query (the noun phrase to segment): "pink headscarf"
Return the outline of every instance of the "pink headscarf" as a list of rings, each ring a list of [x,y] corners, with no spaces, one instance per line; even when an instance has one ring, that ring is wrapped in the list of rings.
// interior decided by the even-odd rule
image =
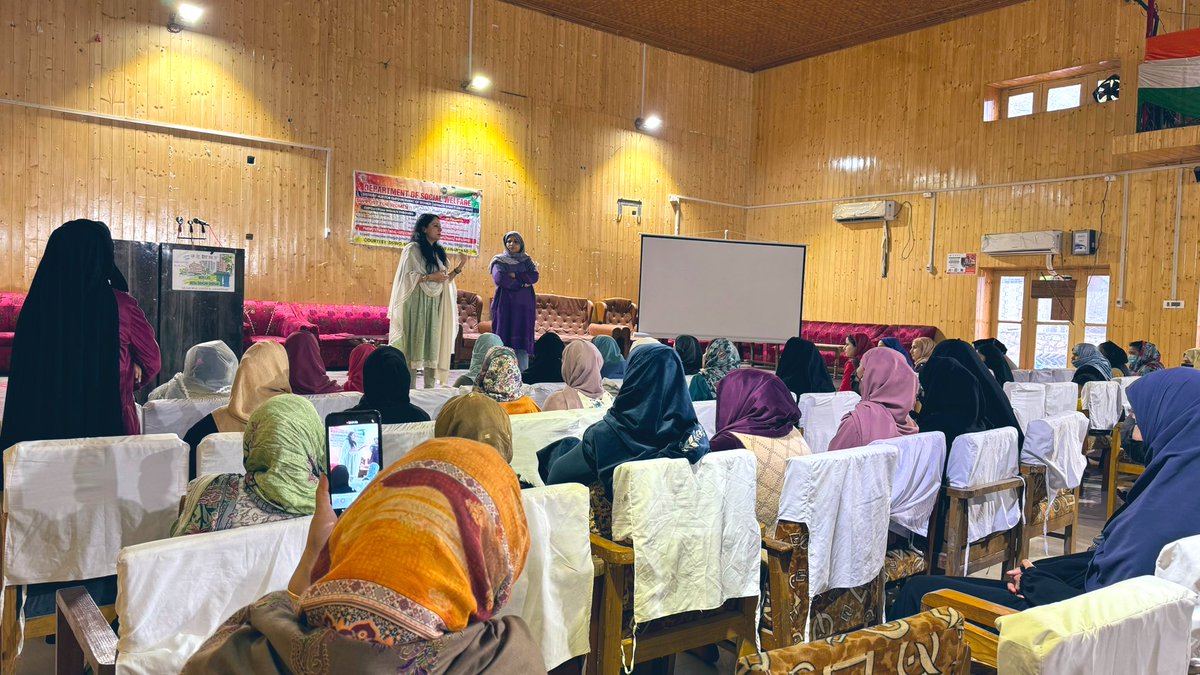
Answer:
[[[292,393],[301,395],[322,394],[343,391],[340,386],[328,378],[323,360],[321,356],[318,337],[309,331],[298,331],[288,336],[284,344],[289,362],[289,377]]]
[[[369,343],[364,343],[355,347],[349,355],[348,376],[347,380],[344,386],[344,390],[348,392],[352,391],[363,392],[363,370],[367,357],[377,349],[376,345]]]
[[[875,441],[918,433],[919,429],[909,415],[915,404],[919,378],[900,353],[890,349],[872,349],[863,356],[862,400],[842,421],[837,433],[830,443],[829,450],[838,450],[863,446]]]
[[[579,340],[570,342],[564,352],[561,373],[566,386],[561,391],[551,395],[547,400],[544,410],[574,409],[582,408],[582,404],[577,393],[592,399],[600,399],[604,394],[601,371],[603,366],[603,358],[597,348],[588,341]]]

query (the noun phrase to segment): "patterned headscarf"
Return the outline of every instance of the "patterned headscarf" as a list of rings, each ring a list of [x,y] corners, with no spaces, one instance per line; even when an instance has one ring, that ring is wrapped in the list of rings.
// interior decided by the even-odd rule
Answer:
[[[491,348],[486,354],[481,372],[476,382],[478,389],[494,400],[500,402],[511,402],[522,398],[525,394],[518,362],[515,353],[511,348],[500,346]]]
[[[1088,343],[1081,343],[1072,348],[1072,366],[1077,369],[1087,366],[1090,366],[1101,374],[1106,381],[1112,379],[1112,367],[1108,359],[1100,353],[1095,345]]]
[[[493,448],[470,440],[452,438],[428,440],[380,473],[339,519],[326,546],[319,554],[312,573],[313,584],[300,596],[300,610],[309,626],[325,626],[349,638],[395,649],[418,645],[493,617],[508,601],[514,584],[524,567],[530,543],[517,477]]]
[[[513,454],[512,439],[512,428],[509,414],[494,400],[483,394],[472,392],[449,400],[441,410],[435,421],[434,437],[439,438],[454,437],[477,441],[494,447],[507,462],[511,462]]]
[[[732,342],[724,338],[717,338],[710,343],[705,352],[703,359],[704,366],[699,373],[706,379],[714,395],[721,380],[740,365],[741,359],[739,351]]]
[[[1130,364],[1131,374],[1141,376],[1156,371],[1165,369],[1165,365],[1161,361],[1161,355],[1158,348],[1154,343],[1146,341],[1132,342],[1130,346],[1135,348],[1136,353]]]
[[[363,386],[363,369],[366,361],[370,354],[376,350],[377,346],[371,343],[364,343],[355,347],[349,355],[348,374],[347,380],[344,386],[344,390],[348,392],[356,391],[360,392],[364,391]]]
[[[241,432],[252,414],[268,399],[279,394],[290,393],[288,358],[285,349],[278,342],[264,341],[255,343],[245,351],[235,376],[228,405],[215,409],[212,414],[216,426],[220,432]]]
[[[494,347],[503,346],[503,341],[499,336],[493,333],[483,333],[478,337],[472,350],[472,354],[469,369],[466,375],[472,382],[477,380],[482,370],[484,360],[489,350]]]

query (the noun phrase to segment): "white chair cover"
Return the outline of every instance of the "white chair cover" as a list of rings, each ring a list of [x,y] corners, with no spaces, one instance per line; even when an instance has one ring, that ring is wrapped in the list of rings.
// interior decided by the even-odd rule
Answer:
[[[1113,378],[1121,386],[1122,392],[1122,405],[1127,415],[1131,409],[1131,405],[1127,393],[1128,387],[1138,380],[1141,376],[1129,376],[1125,377]]]
[[[810,599],[833,588],[852,588],[868,583],[878,575],[883,566],[886,550],[893,477],[896,473],[898,452],[895,446],[882,444],[787,459],[778,520],[806,524],[809,532],[808,555],[808,591]],[[807,641],[808,625],[804,634]]]
[[[1022,383],[1026,383],[1031,381],[1031,374],[1033,371],[1026,369],[1014,369],[1012,372],[1015,382]]]
[[[21,442],[7,449],[3,455],[5,486],[2,503],[8,520],[4,543],[4,586],[82,580],[115,574],[118,555],[123,547],[166,537],[178,511],[180,497],[185,493],[188,469],[188,448],[178,437],[163,434],[157,435]]]
[[[1127,580],[1060,602],[1036,607],[998,618],[1000,633],[997,655],[1000,675],[1094,675],[1186,673],[1188,668],[1189,634],[1196,597],[1191,591],[1172,582],[1148,575]]]
[[[715,609],[731,598],[759,596],[761,539],[755,512],[756,484],[756,458],[748,449],[709,453],[694,466],[683,459],[658,459],[625,463],[617,467],[614,475],[613,536],[617,541],[631,541],[635,551],[634,574],[634,622],[639,623],[687,611]]]
[[[1079,387],[1071,381],[1065,382],[1054,382],[1046,385],[1046,401],[1044,418],[1062,413],[1078,411],[1080,394]]]
[[[1030,371],[1029,372],[1029,382],[1047,384],[1055,381],[1054,371],[1051,369],[1035,369]]]
[[[587,428],[602,419],[607,409],[577,409],[571,410],[515,415],[510,417],[513,435],[513,458],[510,464],[519,477],[538,487],[544,485],[538,471],[537,452],[552,443],[567,437],[581,438]]]
[[[184,399],[169,399],[150,401],[144,405],[142,410],[143,424],[142,429],[144,435],[165,434],[173,434],[180,438],[184,437],[189,429],[207,415],[217,408],[228,404],[228,397]]]
[[[232,473],[244,474],[243,432],[225,432],[207,435],[197,447],[196,460],[196,475]]]
[[[1111,431],[1119,421],[1122,413],[1123,393],[1121,385],[1114,381],[1095,381],[1085,383],[1082,388],[1081,398],[1083,409],[1088,412],[1090,429],[1101,431]]]
[[[425,441],[434,438],[434,421],[383,425],[382,430],[381,454],[382,468],[386,468]]]
[[[356,405],[363,395],[359,392],[336,392],[327,394],[305,395],[304,397],[312,403],[323,423],[329,413],[341,412]]]
[[[1156,562],[1155,576],[1176,583],[1196,593],[1200,593],[1200,535],[1185,538],[1171,543],[1163,548]],[[1200,604],[1192,613],[1190,649],[1192,665],[1200,665]]]
[[[1025,432],[1030,421],[1046,416],[1046,395],[1047,385],[1040,383],[1031,383],[1010,382],[1003,385],[1003,389],[1011,404],[1022,427],[1021,432]]]
[[[800,424],[806,441],[813,453],[821,453],[827,451],[830,442],[836,433],[844,416],[853,410],[861,399],[859,395],[853,392],[820,393],[819,394],[809,393],[801,395],[798,400],[801,416]]]
[[[149,542],[124,548],[117,562],[118,592],[116,607],[120,618],[117,671],[123,675],[157,675],[179,672],[187,660],[230,615],[268,593],[285,589],[304,549],[311,516],[302,518]]]
[[[906,532],[927,536],[929,522],[939,494],[947,451],[945,437],[942,432],[929,432],[872,442],[871,446],[882,445],[895,447],[898,451],[896,469],[892,483],[890,510],[891,523]]]
[[[693,406],[699,422],[710,439],[716,435],[716,400],[694,402]]]
[[[1060,369],[1052,369],[1052,374],[1053,382],[1058,383],[1065,383],[1072,382],[1076,369],[1072,368],[1062,368]]]
[[[594,574],[591,556],[589,521],[590,498],[588,489],[580,484],[564,484],[524,490],[522,494],[525,514],[529,529],[530,549],[524,570],[515,583],[509,602],[498,615],[518,615],[525,621],[541,650],[546,667],[552,669],[569,659],[590,652],[589,636]]]
[[[1026,435],[1021,460],[1024,464],[1046,466],[1047,491],[1071,490],[1080,486],[1087,462],[1083,449],[1088,427],[1087,418],[1080,412],[1067,412],[1031,422]]]
[[[539,383],[529,386],[529,396],[537,405],[539,409],[543,407],[546,401],[552,394],[562,390],[566,384],[561,383]]]
[[[410,403],[428,413],[431,419],[436,419],[442,408],[452,398],[471,391],[471,386],[463,387],[442,387],[430,389],[414,389],[410,391]]]
[[[964,489],[1019,476],[1017,430],[1011,427],[960,435],[955,440],[949,454],[946,472],[946,478],[950,487]],[[975,498],[970,501],[968,511],[968,542],[973,543],[995,532],[1008,531],[1021,521],[1021,510],[1016,489]]]

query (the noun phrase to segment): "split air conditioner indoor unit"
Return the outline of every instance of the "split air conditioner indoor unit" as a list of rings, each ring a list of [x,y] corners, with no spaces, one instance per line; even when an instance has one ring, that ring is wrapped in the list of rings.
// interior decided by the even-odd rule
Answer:
[[[847,224],[876,221],[891,221],[897,218],[900,206],[896,201],[884,200],[835,204],[833,211],[833,218],[840,223]]]
[[[981,252],[995,257],[1041,255],[1062,255],[1063,232],[1051,230],[1030,232],[998,234],[986,234],[982,236],[981,247]]]

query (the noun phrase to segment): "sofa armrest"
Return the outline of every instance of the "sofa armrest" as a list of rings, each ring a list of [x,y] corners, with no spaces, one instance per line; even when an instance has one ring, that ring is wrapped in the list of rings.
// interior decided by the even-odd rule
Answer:
[[[484,333],[488,333],[492,332],[492,323],[489,319],[489,321],[480,321],[477,325],[477,330],[480,334]]]
[[[59,590],[56,594],[56,672],[61,674],[81,675],[88,665],[96,675],[110,675],[114,673],[117,650],[117,637],[86,589],[80,586]]]
[[[613,336],[615,331],[624,328],[623,326],[612,324],[605,324],[593,323],[588,325],[588,335],[594,337],[604,335]]]

